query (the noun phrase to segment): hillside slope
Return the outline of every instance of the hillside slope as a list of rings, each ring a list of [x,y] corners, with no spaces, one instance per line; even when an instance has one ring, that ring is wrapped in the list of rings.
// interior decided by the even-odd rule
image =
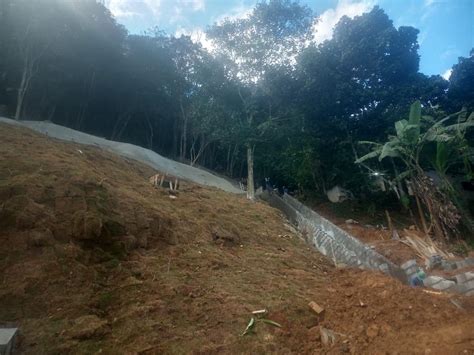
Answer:
[[[170,175],[206,186],[217,187],[225,191],[239,194],[243,192],[238,187],[234,186],[231,182],[208,171],[187,165],[164,157],[151,150],[132,144],[118,142],[109,140],[82,132],[46,121],[18,121],[6,118],[0,117],[0,123],[26,127],[51,137],[67,141],[96,146],[108,150],[125,157],[139,161],[163,173]]]
[[[474,298],[427,293],[404,285],[381,274],[351,269],[336,269],[322,256],[308,247],[283,220],[277,211],[260,202],[253,203],[240,196],[215,189],[184,183],[174,200],[165,189],[152,188],[147,178],[157,172],[140,163],[125,159],[94,147],[62,142],[46,137],[27,129],[0,123],[0,324],[18,324],[21,330],[20,351],[27,354],[57,353],[90,354],[98,352],[107,354],[230,353],[373,353],[458,353],[474,351]],[[256,324],[254,334],[241,336],[254,310],[268,308],[268,318],[281,324],[281,329],[261,322]],[[319,326],[336,332],[335,344],[324,344]],[[319,320],[307,306],[313,300],[325,308],[325,315]],[[451,303],[454,298],[463,310]]]

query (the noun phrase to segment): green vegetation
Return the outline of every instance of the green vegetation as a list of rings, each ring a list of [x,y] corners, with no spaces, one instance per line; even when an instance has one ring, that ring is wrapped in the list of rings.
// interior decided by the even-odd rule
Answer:
[[[390,184],[402,202],[408,205],[407,195],[400,180],[406,181],[416,200],[425,232],[429,231],[425,221],[420,201],[428,212],[435,235],[449,239],[450,234],[456,233],[460,217],[458,208],[463,211],[462,205],[458,203],[457,209],[454,203],[458,201],[456,190],[448,178],[448,173],[451,168],[464,168],[464,173],[470,175],[472,154],[465,137],[467,129],[474,126],[474,112],[468,118],[465,110],[451,115],[437,121],[428,115],[422,119],[421,112],[421,103],[417,101],[411,105],[409,119],[395,122],[396,136],[389,136],[389,140],[383,144],[372,142],[359,142],[373,146],[371,152],[356,160],[360,164],[369,159],[376,158],[381,161],[387,158],[396,158],[402,161],[403,171],[393,176]],[[425,172],[427,166],[435,170],[442,182],[437,187]],[[472,228],[467,213],[462,213],[466,217],[465,224],[467,228]],[[455,120],[455,124],[450,122]]]
[[[449,83],[440,76],[427,76],[419,72],[418,30],[412,27],[395,27],[383,10],[376,6],[369,12],[351,19],[344,16],[336,26],[332,39],[316,44],[312,39],[312,25],[318,17],[308,7],[292,0],[272,0],[259,2],[247,17],[227,19],[208,28],[206,35],[215,50],[209,51],[186,36],[174,37],[155,28],[142,35],[132,35],[119,25],[104,5],[94,0],[4,0],[0,7],[0,114],[18,119],[45,120],[111,139],[133,143],[152,149],[163,155],[218,171],[234,178],[246,178],[249,186],[249,198],[253,198],[253,182],[260,186],[264,177],[270,176],[273,182],[309,196],[322,196],[337,183],[373,207],[373,178],[364,167],[353,162],[358,159],[360,141],[379,142],[369,154],[380,159],[370,161],[370,170],[388,172],[390,181],[397,185],[400,200],[408,207],[410,203],[403,180],[409,177],[415,191],[426,185],[425,173],[433,168],[444,182],[437,200],[449,199],[455,206],[448,221],[434,227],[436,234],[446,236],[457,227],[458,212],[468,227],[472,208],[457,195],[452,175],[463,176],[465,182],[472,181],[472,131],[465,131],[472,121],[468,114],[474,110],[474,52],[454,65]],[[436,213],[418,190],[417,194],[432,222]],[[415,100],[409,120],[402,120]]]

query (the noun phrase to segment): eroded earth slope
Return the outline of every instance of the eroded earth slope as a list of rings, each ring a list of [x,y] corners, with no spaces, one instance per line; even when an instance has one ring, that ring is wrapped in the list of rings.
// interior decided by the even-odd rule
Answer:
[[[147,179],[156,172],[141,164],[92,147],[60,142],[23,128],[0,124],[0,323],[6,325],[16,324],[21,328],[20,352],[30,354],[55,353],[92,354],[98,352],[107,354],[230,353],[415,353],[472,353],[474,349],[474,298],[428,292],[406,286],[381,274],[351,269],[335,269],[328,260],[305,244],[284,221],[277,211],[260,202],[253,203],[240,196],[184,182],[174,199],[165,188],[153,188]],[[282,324],[280,328],[261,322],[256,323],[253,334],[241,336],[254,310],[268,309],[267,318]],[[313,300],[326,310],[319,320],[307,305]],[[321,328],[333,331],[334,343],[321,336]]]

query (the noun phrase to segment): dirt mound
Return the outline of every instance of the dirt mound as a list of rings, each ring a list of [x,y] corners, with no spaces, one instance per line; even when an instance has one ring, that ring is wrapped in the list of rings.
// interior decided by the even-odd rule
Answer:
[[[312,250],[285,224],[277,211],[262,203],[251,203],[244,198],[218,190],[183,183],[175,198],[171,198],[167,190],[152,187],[147,179],[156,172],[137,162],[129,161],[93,147],[62,143],[22,128],[0,125],[0,281],[0,323],[20,325],[20,350],[24,353],[147,353],[338,353],[345,351],[356,353],[410,352],[453,353],[474,350],[474,303],[471,298],[441,294],[432,294],[404,286],[394,280],[379,274],[351,269],[336,270],[323,256]],[[280,324],[281,328],[258,321],[252,334],[241,336],[251,317],[251,312],[263,308],[268,310],[267,318]],[[307,306],[312,300],[326,309],[320,319]],[[335,344],[327,344],[327,332],[329,328]]]

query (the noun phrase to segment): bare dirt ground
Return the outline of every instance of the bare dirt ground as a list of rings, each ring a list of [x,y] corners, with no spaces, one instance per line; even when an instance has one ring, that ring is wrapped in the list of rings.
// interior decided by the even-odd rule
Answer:
[[[165,189],[151,187],[147,178],[156,172],[143,165],[92,147],[60,142],[25,129],[0,124],[0,323],[20,325],[20,352],[27,354],[170,354],[193,353],[198,354],[237,353],[252,354],[377,353],[401,353],[461,354],[474,352],[474,298],[428,293],[419,288],[411,288],[381,274],[351,269],[336,269],[319,253],[312,250],[287,227],[277,211],[260,202],[252,203],[240,196],[184,182],[174,200]],[[268,308],[267,318],[281,324],[281,329],[259,321],[252,334],[241,336],[254,310]],[[326,344],[320,335],[320,327],[334,331],[334,344]],[[311,300],[325,308],[324,316],[318,318],[307,306]],[[451,303],[455,298],[462,309]]]

